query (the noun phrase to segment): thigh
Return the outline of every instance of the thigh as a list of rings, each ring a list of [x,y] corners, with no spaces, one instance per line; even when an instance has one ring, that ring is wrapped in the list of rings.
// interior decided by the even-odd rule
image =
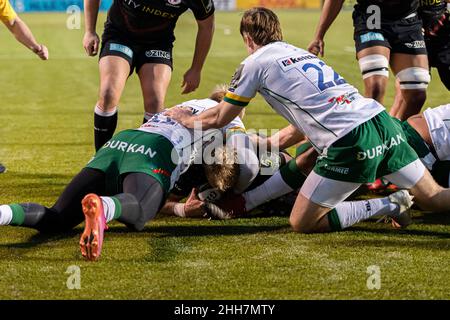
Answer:
[[[162,111],[164,108],[164,101],[171,78],[172,70],[167,64],[157,63],[145,63],[139,70],[138,74],[144,99],[144,104],[146,112],[155,113]]]
[[[164,203],[166,195],[160,183],[153,177],[144,173],[130,173],[125,175],[123,182],[123,192],[133,195],[139,203],[141,207],[143,215],[142,220],[146,222],[154,218]]]
[[[421,160],[417,159],[399,170],[393,173],[384,176],[384,178],[401,188],[409,189],[416,185],[424,175],[427,170],[421,161]]]
[[[69,229],[74,227],[83,221],[84,218],[81,205],[81,201],[86,194],[91,193],[102,193],[104,189],[104,180],[105,176],[103,172],[85,167],[80,173],[76,175],[70,183],[66,187],[54,205],[51,209],[52,213],[45,216],[36,228],[47,226],[59,229]]]
[[[425,54],[419,54],[417,55],[401,53],[392,53],[390,62],[392,71],[397,74],[403,70],[416,67],[418,68],[429,69],[428,62],[428,56]]]
[[[121,95],[125,86],[127,80],[130,73],[131,68],[129,62],[123,58],[119,56],[105,56],[100,59],[99,63],[100,81],[100,90],[99,94],[101,99],[107,100],[114,104],[118,104]]]
[[[358,189],[361,184],[360,183],[341,181],[335,180],[318,175],[316,172],[312,171],[308,176],[300,191],[304,198],[322,207],[333,208],[338,204],[348,198],[352,193]]]

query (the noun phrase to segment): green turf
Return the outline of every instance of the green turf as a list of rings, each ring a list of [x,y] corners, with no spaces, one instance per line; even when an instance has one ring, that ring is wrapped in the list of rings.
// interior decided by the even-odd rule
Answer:
[[[167,299],[175,298],[212,299],[305,298],[330,299],[450,299],[450,219],[448,214],[417,215],[417,223],[406,231],[396,231],[385,225],[363,223],[345,232],[320,235],[301,235],[291,232],[286,218],[256,218],[227,221],[186,220],[174,218],[157,218],[142,233],[131,233],[119,224],[113,224],[107,233],[101,262],[89,263],[81,261],[77,245],[81,227],[66,235],[48,238],[26,228],[0,227],[0,299],[94,298]],[[31,14],[23,16],[38,38],[49,46],[52,60],[42,63],[16,43],[4,27],[0,29],[1,100],[0,127],[0,161],[7,165],[9,173],[0,175],[0,203],[31,201],[51,205],[63,188],[91,157],[93,152],[92,115],[98,87],[97,59],[85,57],[81,44],[82,30],[66,30],[64,14]],[[190,63],[196,27],[191,15],[187,14],[179,21],[174,55],[175,70],[167,99],[167,106],[185,99],[205,96],[215,83],[228,82],[235,68],[246,55],[238,30],[239,13],[218,13],[215,41],[203,73],[201,88],[195,93],[184,97],[179,93],[182,75]],[[362,83],[354,55],[350,12],[340,16],[327,37],[325,60],[347,79],[361,89]],[[294,44],[305,47],[311,38],[319,12],[279,11],[286,39]],[[134,75],[129,82],[121,103],[119,129],[136,127],[142,119],[142,100],[138,81]],[[246,125],[251,128],[280,128],[287,124],[257,97],[248,108]],[[426,107],[450,102],[450,97],[434,72]],[[67,268],[72,265],[81,267],[81,290],[71,290],[66,288]],[[367,268],[372,265],[381,267],[381,290],[367,290]],[[392,77],[385,104],[392,104],[393,90]]]

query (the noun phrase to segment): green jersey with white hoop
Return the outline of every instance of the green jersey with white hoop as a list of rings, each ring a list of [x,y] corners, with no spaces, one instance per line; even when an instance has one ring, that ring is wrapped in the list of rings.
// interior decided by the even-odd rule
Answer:
[[[320,152],[361,124],[385,110],[383,106],[374,100],[362,97],[356,88],[346,82],[344,78],[316,56],[304,50],[284,42],[274,42],[261,48],[244,60],[236,72],[224,100],[238,106],[246,106],[258,91],[273,109],[306,135],[316,149]]]

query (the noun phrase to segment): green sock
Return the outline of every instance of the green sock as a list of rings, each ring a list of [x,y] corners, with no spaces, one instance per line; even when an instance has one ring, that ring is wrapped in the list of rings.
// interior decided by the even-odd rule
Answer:
[[[305,181],[306,180],[306,176],[301,172],[296,163],[295,159],[292,159],[286,164],[280,168],[280,173],[285,183],[290,186],[293,190],[295,190],[301,187]]]
[[[342,227],[336,210],[334,209],[330,210],[327,215],[330,227],[332,231],[338,231],[342,230]]]
[[[18,204],[13,204],[9,205],[12,211],[12,219],[10,223],[10,225],[14,226],[18,226],[22,225],[25,219],[25,214],[24,210],[22,206]]]

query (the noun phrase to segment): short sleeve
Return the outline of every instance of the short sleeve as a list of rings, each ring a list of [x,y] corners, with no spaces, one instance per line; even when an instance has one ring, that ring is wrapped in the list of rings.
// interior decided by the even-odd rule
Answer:
[[[197,20],[204,20],[209,17],[214,13],[215,9],[213,0],[190,0],[188,5],[191,10],[192,10],[194,15]]]
[[[10,23],[16,19],[17,15],[10,3],[9,0],[0,0],[0,20],[4,22],[5,23]]]
[[[247,106],[251,99],[254,98],[260,86],[261,82],[261,78],[262,70],[260,66],[253,60],[245,60],[239,67],[236,71],[233,77],[228,90],[224,98],[225,101],[231,104],[244,107]]]

